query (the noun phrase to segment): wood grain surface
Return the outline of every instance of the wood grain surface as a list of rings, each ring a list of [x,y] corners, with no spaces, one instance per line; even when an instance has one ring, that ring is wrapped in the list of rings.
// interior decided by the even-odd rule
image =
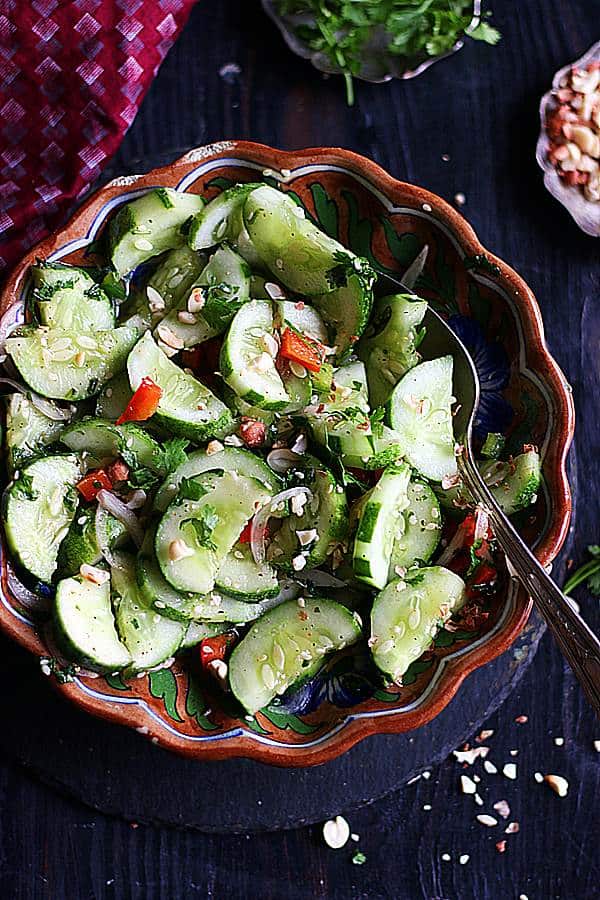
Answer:
[[[545,193],[534,159],[538,102],[557,68],[578,56],[600,35],[599,0],[494,0],[495,21],[505,36],[496,49],[473,43],[413,82],[358,86],[355,108],[346,108],[342,82],[324,78],[289,52],[255,0],[200,0],[183,35],[166,60],[113,165],[112,175],[172,157],[191,146],[229,137],[249,138],[285,148],[336,143],[370,156],[396,176],[423,185],[450,200],[460,191],[467,197],[463,211],[485,243],[519,271],[536,292],[543,312],[549,345],[573,385],[578,422],[572,481],[577,496],[571,542],[554,574],[562,580],[567,557],[581,561],[586,544],[600,541],[598,462],[600,458],[600,266],[598,241],[581,234],[562,208]],[[516,898],[582,900],[600,897],[599,831],[600,755],[594,748],[600,729],[548,635],[517,690],[485,726],[495,732],[485,741],[494,764],[517,763],[517,780],[485,773],[480,762],[466,772],[479,774],[483,808],[459,791],[460,765],[451,757],[425,778],[352,814],[350,824],[360,841],[336,852],[325,847],[317,826],[267,835],[217,836],[125,823],[90,811],[43,785],[0,757],[0,897],[15,898],[228,898],[290,900],[309,898],[424,900],[512,900]],[[563,774],[569,781],[569,794],[562,799],[534,780],[534,772]],[[599,602],[582,591],[578,596],[589,623],[600,628]],[[492,808],[499,799],[508,801],[512,814],[505,822]],[[478,813],[492,813],[501,823],[489,829],[475,820]],[[351,863],[355,846],[367,856],[363,866]],[[503,835],[506,822],[519,821],[519,833]],[[241,73],[219,74],[230,62],[239,65]],[[10,672],[3,677],[3,694],[12,693]],[[33,713],[43,719],[47,712],[42,698]],[[15,728],[14,720],[5,719],[3,729]],[[506,838],[504,854],[494,845]]]

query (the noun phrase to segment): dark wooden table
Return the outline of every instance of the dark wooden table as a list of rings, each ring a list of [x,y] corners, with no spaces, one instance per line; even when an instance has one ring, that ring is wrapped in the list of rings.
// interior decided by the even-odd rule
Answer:
[[[466,195],[464,212],[486,244],[516,268],[535,290],[543,311],[550,346],[573,385],[578,417],[576,452],[572,458],[572,482],[578,493],[570,543],[554,573],[561,579],[567,557],[582,559],[586,544],[600,540],[598,465],[600,457],[600,271],[598,242],[584,236],[543,189],[534,158],[538,102],[557,68],[580,55],[599,36],[599,0],[494,0],[495,20],[505,37],[495,50],[475,43],[414,81],[377,86],[358,85],[355,108],[346,108],[341,81],[324,78],[288,52],[275,29],[251,0],[204,2],[197,7],[180,41],[169,55],[113,165],[113,172],[126,172],[171,157],[192,146],[223,138],[249,138],[284,148],[336,144],[367,154],[400,178],[420,184],[451,200],[458,191]],[[0,759],[0,896],[8,898],[210,898],[365,898],[483,900],[567,898],[577,900],[600,897],[599,829],[600,755],[593,749],[600,729],[548,635],[517,691],[487,724],[494,763],[517,762],[518,778],[487,775],[479,786],[487,804],[506,799],[521,831],[508,836],[478,823],[472,798],[460,794],[458,764],[451,758],[424,779],[351,815],[352,830],[361,836],[359,843],[336,852],[325,847],[318,828],[255,836],[213,836],[129,824],[91,812],[36,782],[8,761]],[[562,800],[533,778],[536,771],[559,773],[569,779],[569,794]],[[583,592],[578,596],[590,624],[600,627],[598,601]],[[367,857],[362,867],[350,861],[357,845]],[[219,74],[228,63],[236,63],[242,71]],[[11,692],[11,676],[4,676],[3,692]],[[494,846],[506,837],[504,854]]]

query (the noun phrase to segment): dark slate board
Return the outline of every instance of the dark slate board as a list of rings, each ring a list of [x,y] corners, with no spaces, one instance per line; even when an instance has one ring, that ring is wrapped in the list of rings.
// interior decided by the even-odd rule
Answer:
[[[46,783],[100,811],[134,821],[194,828],[209,832],[247,832],[286,829],[323,820],[342,811],[356,809],[397,789],[423,770],[441,761],[475,732],[509,695],[533,660],[544,626],[535,615],[511,650],[467,679],[454,701],[429,725],[405,735],[377,736],[364,741],[337,760],[322,766],[303,769],[281,769],[243,759],[204,763],[183,759],[154,746],[133,731],[88,717],[56,694],[41,674],[37,663],[19,649],[0,643],[0,679],[6,684],[8,671],[19,676],[3,707],[12,727],[0,733],[0,749]]]

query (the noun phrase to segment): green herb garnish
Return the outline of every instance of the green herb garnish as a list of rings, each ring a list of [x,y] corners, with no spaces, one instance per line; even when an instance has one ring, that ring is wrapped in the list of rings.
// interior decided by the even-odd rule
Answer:
[[[212,538],[213,533],[219,521],[219,516],[215,507],[211,504],[207,503],[196,513],[195,517],[183,520],[180,525],[180,530],[189,525],[194,529],[196,544],[206,549],[214,550],[218,549]]]
[[[393,56],[405,57],[410,60],[438,56],[450,51],[466,32],[473,18],[473,0],[276,0],[277,11],[282,15],[302,17],[302,23],[293,27],[297,38],[307,44],[311,50],[324,54],[333,65],[340,68],[345,79],[348,105],[354,102],[353,77],[360,73],[364,55],[376,34],[383,30],[388,40],[386,51]],[[499,32],[483,20],[469,34],[471,38],[495,45],[500,38]]]
[[[587,550],[592,559],[577,569],[564,585],[562,593],[569,594],[579,585],[584,582],[591,593],[595,596],[600,596],[600,545],[588,545]]]

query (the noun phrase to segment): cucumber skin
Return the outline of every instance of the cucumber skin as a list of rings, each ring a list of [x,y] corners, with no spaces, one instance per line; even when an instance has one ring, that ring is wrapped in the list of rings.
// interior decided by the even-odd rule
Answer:
[[[315,306],[329,326],[334,329],[333,343],[337,347],[336,362],[341,365],[351,353],[357,342],[367,327],[373,304],[373,284],[376,277],[367,261],[357,258],[362,264],[364,272],[353,272],[349,275],[347,283],[333,291],[314,298]]]
[[[207,205],[193,217],[188,234],[188,244],[194,250],[207,249],[225,241],[235,241],[239,235],[240,226],[243,222],[240,215],[236,215],[241,209],[249,193],[255,189],[262,186],[261,183],[245,183],[235,185],[226,189],[206,204]],[[201,230],[208,218],[222,206],[224,207],[225,217],[218,221],[218,225],[211,230],[211,240],[207,241],[207,236],[202,236]],[[222,222],[226,222],[226,227],[217,239],[216,232]]]

